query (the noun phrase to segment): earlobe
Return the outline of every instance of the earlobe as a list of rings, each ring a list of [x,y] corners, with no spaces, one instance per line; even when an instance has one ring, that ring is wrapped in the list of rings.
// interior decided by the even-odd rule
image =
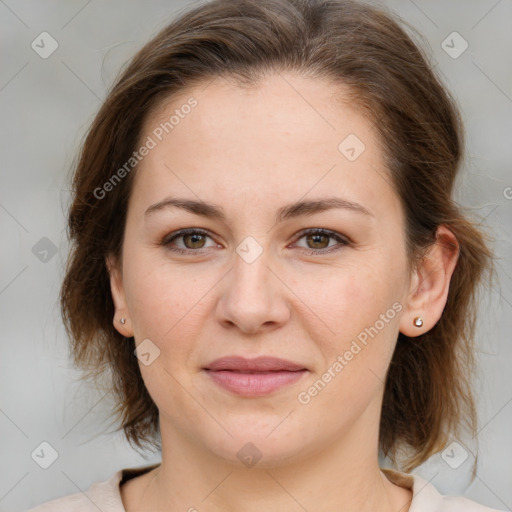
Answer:
[[[111,294],[115,310],[115,314],[113,320],[113,324],[116,330],[125,337],[133,337],[133,330],[131,325],[129,312],[127,306],[125,296],[121,269],[116,259],[112,255],[106,257],[106,266],[109,274],[110,282]]]
[[[432,329],[441,316],[447,301],[450,282],[457,263],[459,252],[459,245],[455,236],[446,226],[442,225],[437,228],[435,243],[429,248],[416,269],[411,284],[405,310],[400,322],[400,332],[410,337],[418,336]]]

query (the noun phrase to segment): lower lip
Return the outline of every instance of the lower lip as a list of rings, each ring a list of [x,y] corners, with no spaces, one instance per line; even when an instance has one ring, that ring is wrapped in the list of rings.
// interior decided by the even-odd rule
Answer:
[[[216,384],[236,394],[244,396],[261,396],[267,394],[299,380],[305,374],[307,370],[297,371],[281,371],[254,373],[246,373],[224,370],[216,371],[206,370],[207,373]]]

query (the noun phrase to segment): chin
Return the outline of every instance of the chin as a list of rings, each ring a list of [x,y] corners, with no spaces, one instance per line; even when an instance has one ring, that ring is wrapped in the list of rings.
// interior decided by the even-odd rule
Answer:
[[[210,439],[203,443],[211,450],[214,456],[218,457],[235,466],[259,469],[268,469],[286,465],[293,461],[297,461],[307,455],[308,449],[304,442],[304,431],[293,432],[279,426],[272,432],[273,427],[266,426],[265,428],[226,428],[234,437],[224,436],[220,439]],[[314,451],[314,447],[310,447],[310,451]]]

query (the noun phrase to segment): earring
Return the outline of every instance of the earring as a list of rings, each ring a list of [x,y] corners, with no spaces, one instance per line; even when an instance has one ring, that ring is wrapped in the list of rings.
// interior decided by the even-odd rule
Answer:
[[[421,317],[416,317],[413,321],[414,325],[419,328],[423,326],[423,321]]]
[[[123,326],[124,324],[125,326],[126,320],[125,318],[121,318],[120,321],[120,322]]]

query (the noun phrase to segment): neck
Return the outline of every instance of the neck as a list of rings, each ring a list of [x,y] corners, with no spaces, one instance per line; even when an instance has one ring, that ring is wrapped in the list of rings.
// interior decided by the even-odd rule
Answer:
[[[319,512],[338,510],[342,512],[397,511],[408,512],[412,493],[391,483],[380,470],[378,463],[377,439],[362,429],[355,435],[347,435],[311,455],[305,455],[287,464],[282,463],[266,467],[256,465],[250,468],[236,466],[215,456],[173,432],[171,433],[161,418],[162,444],[162,465],[157,469],[143,497],[144,510],[184,510],[192,512],[233,512],[241,510],[248,512],[294,510],[305,510]]]

